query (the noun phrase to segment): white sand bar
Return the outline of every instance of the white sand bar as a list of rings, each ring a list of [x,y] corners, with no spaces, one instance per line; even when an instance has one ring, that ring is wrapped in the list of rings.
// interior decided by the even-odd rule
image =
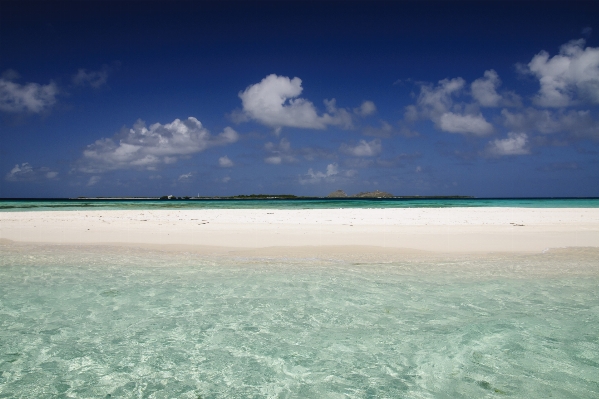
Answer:
[[[369,247],[370,251],[409,250],[462,253],[509,252],[540,252],[549,248],[572,247],[599,247],[599,208],[396,208],[392,209],[321,209],[299,210],[254,209],[142,210],[126,210],[0,212],[0,238],[19,242],[73,244],[116,244],[170,247],[184,245],[211,251],[233,250],[268,250],[283,253],[287,251],[320,251],[332,248],[354,251]]]

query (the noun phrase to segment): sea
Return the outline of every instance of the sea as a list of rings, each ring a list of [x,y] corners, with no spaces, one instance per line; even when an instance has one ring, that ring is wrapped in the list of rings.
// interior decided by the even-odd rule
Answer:
[[[365,261],[327,257],[209,255],[109,246],[32,244],[0,241],[0,398],[530,398],[599,398],[599,250],[588,248],[558,248],[535,254],[462,255],[425,257],[409,256],[383,261]],[[276,207],[287,209],[323,207],[474,206],[599,207],[599,199],[496,199],[426,200],[364,200],[230,201],[95,201],[45,200],[0,201],[1,211],[104,209],[158,209],[168,207]]]
[[[186,199],[170,200],[148,199],[124,199],[106,198],[82,199],[52,198],[0,199],[0,212],[15,211],[21,212],[28,211],[77,210],[132,210],[187,209],[323,209],[346,208],[435,208],[468,207],[510,207],[533,208],[599,208],[599,197],[566,198],[423,198],[323,198],[271,199]]]

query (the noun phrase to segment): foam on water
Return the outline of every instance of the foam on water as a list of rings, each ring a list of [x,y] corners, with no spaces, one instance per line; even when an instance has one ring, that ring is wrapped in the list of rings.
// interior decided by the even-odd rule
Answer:
[[[0,397],[31,398],[450,398],[472,397],[577,398],[599,397],[599,270],[596,251],[552,251],[538,255],[443,259],[409,259],[382,264],[361,264],[324,259],[228,258],[117,248],[13,245],[0,245]]]

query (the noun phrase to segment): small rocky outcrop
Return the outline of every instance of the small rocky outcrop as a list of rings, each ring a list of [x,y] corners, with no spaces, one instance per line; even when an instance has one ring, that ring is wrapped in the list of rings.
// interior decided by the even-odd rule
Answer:
[[[327,198],[345,198],[349,196],[342,190],[337,190],[327,195]]]
[[[376,190],[372,192],[361,192],[357,194],[356,194],[352,197],[361,198],[390,198],[394,197],[393,195],[387,192],[379,191],[380,190]]]

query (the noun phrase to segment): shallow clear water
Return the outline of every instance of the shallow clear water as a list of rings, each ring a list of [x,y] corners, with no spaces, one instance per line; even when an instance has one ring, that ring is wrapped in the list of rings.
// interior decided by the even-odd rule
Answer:
[[[280,200],[183,200],[171,201],[149,200],[100,200],[66,199],[62,200],[50,199],[8,200],[0,198],[0,212],[20,211],[79,210],[87,210],[172,209],[318,209],[341,208],[435,208],[458,207],[510,207],[533,208],[599,208],[599,198],[503,198],[495,199],[491,198],[451,199],[403,199],[399,198],[389,199],[354,199],[302,199]]]
[[[408,259],[386,264],[364,264],[322,259],[222,258],[118,248],[0,245],[0,397],[21,398],[444,398],[501,397],[536,398],[599,398],[599,269],[596,252],[557,251],[538,255],[484,258]]]

